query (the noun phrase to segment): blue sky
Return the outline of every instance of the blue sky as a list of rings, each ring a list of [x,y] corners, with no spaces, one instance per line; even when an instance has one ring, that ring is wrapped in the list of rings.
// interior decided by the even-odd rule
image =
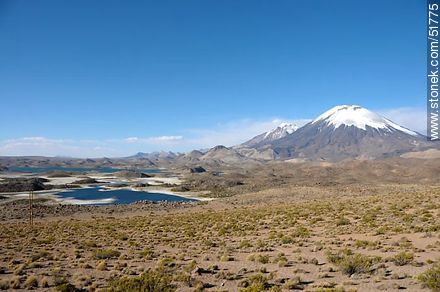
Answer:
[[[127,155],[140,151],[166,150],[183,151],[222,144],[229,145],[240,142],[285,120],[310,119],[338,104],[358,104],[385,114],[390,118],[416,130],[424,131],[424,112],[426,47],[425,38],[425,1],[406,0],[342,1],[277,1],[236,0],[140,1],[83,1],[79,0],[53,1],[0,0],[0,96],[1,100],[0,129],[0,155],[34,155],[111,156]]]

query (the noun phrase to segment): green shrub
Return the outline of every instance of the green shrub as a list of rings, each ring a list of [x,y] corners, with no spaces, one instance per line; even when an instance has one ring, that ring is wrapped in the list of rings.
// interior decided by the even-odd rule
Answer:
[[[370,273],[373,265],[374,264],[380,261],[380,258],[367,256],[360,254],[355,254],[348,250],[344,250],[334,254],[330,252],[327,253],[327,258],[331,263],[335,265],[344,273],[348,275],[366,273]]]
[[[41,251],[40,251],[36,253],[34,253],[31,257],[32,262],[35,261],[36,261],[41,258],[47,257],[49,254],[49,252],[44,250],[43,250]]]
[[[161,270],[148,270],[141,275],[136,277],[131,277],[125,276],[118,278],[113,279],[109,281],[109,286],[108,291],[117,292],[145,291],[152,292],[166,292],[175,291],[176,289],[171,283],[171,278],[170,274],[165,272]]]
[[[417,277],[418,281],[422,283],[425,286],[433,290],[434,291],[440,291],[440,263],[438,263]]]
[[[281,243],[284,244],[290,244],[294,242],[293,238],[291,236],[287,236],[285,235],[281,237]]]
[[[84,290],[77,288],[73,285],[69,283],[63,283],[65,284],[58,285],[56,288],[57,291],[64,292],[79,292],[84,291]]]
[[[284,253],[279,253],[273,261],[273,263],[278,263],[280,267],[284,267],[287,266],[288,262],[288,260]]]
[[[252,247],[252,245],[249,240],[245,239],[241,241],[239,248],[242,249]]]
[[[10,288],[15,289],[19,289],[21,284],[21,280],[19,276],[14,276],[11,280],[10,278],[10,282],[9,284]]]
[[[192,285],[193,280],[190,274],[186,272],[181,272],[175,275],[174,274],[173,280],[178,282],[182,282],[183,283],[187,285],[185,286],[191,287]]]
[[[140,253],[141,256],[147,260],[150,260],[154,258],[155,256],[154,250],[148,248],[144,250]]]
[[[96,242],[92,240],[87,240],[83,242],[83,246],[89,248],[96,248],[98,246]]]
[[[266,291],[270,286],[268,282],[268,278],[263,275],[264,274],[258,273],[242,281],[240,284],[241,287],[245,287],[239,291],[243,292],[253,292]]]
[[[316,288],[318,289],[312,291],[316,292],[343,292],[347,291],[342,287],[332,288],[324,288],[320,287],[322,288]]]
[[[2,279],[1,281],[0,279],[0,290],[8,290],[9,288],[9,283],[6,279]]]
[[[402,252],[400,253],[395,255],[392,259],[395,265],[399,266],[403,266],[408,264],[412,262],[414,260],[414,256],[412,253],[406,252]]]
[[[256,261],[256,256],[253,254],[252,254],[248,256],[247,259],[248,261],[252,261],[252,262]]]
[[[97,264],[96,269],[100,271],[103,271],[107,269],[107,265],[105,261],[103,260],[101,261]]]
[[[288,280],[286,284],[285,282],[285,286],[284,284],[285,289],[289,290],[302,289],[301,285],[302,283],[301,277],[297,276],[293,278]]]
[[[369,248],[374,248],[378,246],[377,242],[370,241],[366,240],[356,240],[355,242],[355,246],[358,248],[364,248],[362,249]]]
[[[115,250],[107,249],[98,249],[100,250],[95,250],[93,253],[95,259],[105,259],[116,258],[120,256],[120,252]]]
[[[292,233],[293,237],[298,237],[305,238],[310,237],[310,232],[305,226],[301,225],[296,228],[296,230]]]
[[[43,277],[40,282],[40,286],[43,288],[45,288],[49,287],[49,281],[47,277]]]
[[[278,261],[278,266],[280,267],[284,267],[288,266],[288,262],[287,259],[282,259]]]
[[[129,236],[128,238],[128,235],[121,233],[120,233],[116,235],[116,238],[122,241],[124,241],[128,240]]]
[[[342,216],[343,217],[339,217],[336,222],[337,227],[338,226],[341,226],[350,224],[350,220]]]
[[[234,257],[227,255],[223,255],[220,257],[220,261],[224,262],[233,261],[234,261]]]
[[[270,257],[269,259],[269,255],[265,254],[260,254],[256,256],[255,260],[260,263],[265,264],[269,263]]]
[[[26,280],[25,283],[25,287],[29,289],[38,287],[38,281],[36,277],[32,275],[33,276],[29,276]]]

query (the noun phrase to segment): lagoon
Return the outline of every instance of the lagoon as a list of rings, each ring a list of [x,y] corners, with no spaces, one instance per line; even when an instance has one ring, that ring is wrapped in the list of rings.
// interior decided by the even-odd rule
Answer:
[[[120,204],[127,204],[143,200],[155,202],[161,201],[182,202],[187,202],[196,201],[196,200],[168,194],[158,193],[153,193],[141,191],[135,191],[127,189],[107,190],[101,187],[91,187],[93,188],[73,189],[75,190],[64,191],[56,194],[57,197],[61,198],[64,202],[83,205],[97,205]]]
[[[54,171],[77,172],[90,172],[111,173],[115,173],[115,172],[127,170],[122,168],[102,167],[89,168],[87,167],[64,167],[58,166],[36,167],[22,167],[10,166],[8,168],[8,172],[36,173],[44,173]],[[135,169],[138,171],[145,173],[158,173],[161,171],[158,169]]]

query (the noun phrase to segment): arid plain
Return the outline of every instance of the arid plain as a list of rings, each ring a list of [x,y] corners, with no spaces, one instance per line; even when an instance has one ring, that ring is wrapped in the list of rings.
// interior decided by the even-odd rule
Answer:
[[[97,290],[116,291],[274,291],[302,290],[309,291],[396,291],[402,289],[409,291],[438,291],[440,267],[440,196],[439,173],[440,159],[394,158],[377,161],[349,161],[334,163],[309,162],[305,163],[276,162],[263,166],[256,166],[213,169],[203,173],[192,173],[176,169],[173,174],[180,178],[178,182],[162,184],[161,188],[178,194],[214,198],[209,201],[167,204],[142,203],[102,207],[61,205],[48,199],[36,201],[34,226],[29,226],[26,199],[0,203],[2,218],[0,226],[0,289],[26,290],[93,291]]]

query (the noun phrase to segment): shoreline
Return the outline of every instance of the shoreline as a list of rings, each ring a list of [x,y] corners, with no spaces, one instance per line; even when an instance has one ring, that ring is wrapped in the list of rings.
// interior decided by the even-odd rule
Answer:
[[[128,190],[136,192],[153,193],[174,196],[199,202],[205,202],[214,200],[216,198],[203,197],[207,192],[190,192],[184,193],[172,191],[172,185],[180,185],[182,182],[182,176],[177,173],[168,172],[165,176],[155,176],[143,178],[124,178],[116,176],[111,173],[80,173],[66,177],[51,177],[46,174],[16,173],[9,173],[3,177],[40,177],[49,180],[49,184],[56,185],[65,185],[72,184],[86,176],[100,182],[96,184],[89,184],[81,185],[77,188],[57,188],[45,190],[34,191],[34,200],[49,200],[43,204],[84,205],[92,205],[101,206],[105,205],[118,204],[114,198],[86,199],[82,200],[78,199],[73,196],[69,197],[68,195],[65,197],[58,194],[78,190],[99,187],[101,191],[107,191]],[[28,199],[29,195],[29,191],[22,192],[0,193],[5,198],[0,200],[0,204],[3,204],[15,201]],[[127,184],[119,187],[112,188],[111,183],[122,183]],[[144,183],[148,185],[144,187],[134,187],[135,183]],[[164,173],[165,169],[159,169]]]
[[[81,200],[77,199],[74,197],[59,197],[57,194],[74,190],[92,188],[97,187],[101,187],[103,192],[108,191],[125,189],[137,192],[156,193],[174,196],[194,200],[200,202],[205,202],[215,200],[215,198],[203,197],[198,196],[195,194],[187,194],[177,193],[165,188],[156,188],[141,190],[137,188],[133,187],[110,188],[104,185],[100,185],[94,186],[88,185],[80,188],[64,189],[56,189],[48,190],[34,191],[34,200],[43,199],[47,199],[51,201],[50,203],[57,203],[67,205],[93,205],[114,204],[114,199],[110,198],[101,199]],[[18,192],[14,193],[2,193],[1,195],[7,198],[0,200],[0,204],[26,199],[29,197],[29,192]]]

